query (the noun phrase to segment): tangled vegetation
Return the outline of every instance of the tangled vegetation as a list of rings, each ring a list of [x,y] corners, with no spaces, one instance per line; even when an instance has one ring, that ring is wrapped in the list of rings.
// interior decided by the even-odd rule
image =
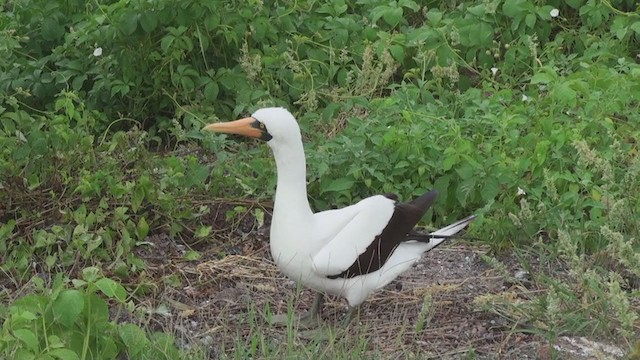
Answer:
[[[118,322],[109,311],[115,308],[145,317],[135,299],[144,295],[146,264],[134,249],[148,245],[149,235],[164,234],[189,245],[211,242],[220,229],[207,222],[211,210],[202,199],[269,201],[276,180],[269,151],[250,142],[234,142],[201,134],[202,125],[217,119],[231,120],[264,106],[286,106],[296,114],[304,131],[309,168],[309,195],[315,209],[344,205],[375,193],[395,192],[405,199],[435,187],[441,196],[425,224],[447,223],[473,211],[480,217],[471,230],[495,251],[486,261],[499,270],[501,253],[517,251],[541,293],[532,299],[514,299],[508,295],[477,299],[478,310],[499,313],[517,327],[526,323],[551,342],[563,333],[603,337],[631,350],[640,334],[640,179],[640,10],[634,0],[572,0],[568,1],[480,0],[467,2],[350,0],[334,1],[152,1],[7,0],[0,15],[0,341],[0,358],[98,359],[126,355],[133,359],[190,357],[187,350],[177,348],[171,334],[144,329],[141,321]],[[561,263],[562,275],[538,272],[526,261],[531,256]],[[185,262],[199,258],[196,250],[185,252]]]

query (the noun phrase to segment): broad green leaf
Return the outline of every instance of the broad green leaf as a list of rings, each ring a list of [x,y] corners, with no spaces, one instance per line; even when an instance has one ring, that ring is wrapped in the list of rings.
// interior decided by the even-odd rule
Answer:
[[[160,46],[164,53],[167,54],[172,45],[175,40],[175,36],[171,35],[165,35],[161,40]]]
[[[202,256],[202,254],[197,251],[191,250],[190,250],[185,253],[184,258],[185,260],[192,261],[199,260]]]
[[[622,16],[617,16],[613,22],[611,26],[611,30],[616,36],[619,40],[622,40],[627,34],[630,29],[629,24],[631,19],[630,17]]]
[[[460,158],[458,154],[454,152],[446,156],[443,161],[442,166],[443,170],[446,171],[450,170],[453,166],[459,162]]]
[[[394,59],[400,63],[404,61],[405,54],[404,49],[404,47],[400,45],[394,45],[390,46],[389,50]]]
[[[540,140],[536,145],[536,147],[534,153],[535,158],[539,165],[542,165],[545,161],[547,157],[547,153],[550,145],[550,141],[546,140]]]
[[[140,186],[136,186],[136,187],[133,192],[131,200],[131,207],[134,212],[137,212],[141,205],[143,200],[144,200],[145,194],[144,188]]]
[[[322,192],[340,192],[351,189],[352,188],[354,184],[354,180],[349,178],[339,178],[334,180],[333,180],[329,183],[330,184],[323,189],[322,188]]]
[[[441,20],[442,20],[443,14],[441,11],[434,9],[430,9],[427,14],[427,18],[430,22],[432,26],[437,27]]]
[[[143,30],[148,33],[152,32],[156,28],[158,23],[158,19],[154,11],[146,10],[140,17],[140,24]]]
[[[12,360],[32,360],[36,359],[36,355],[32,352],[24,348],[18,348],[13,356]]]
[[[149,231],[149,226],[144,216],[140,217],[140,218],[136,227],[138,239],[138,241],[143,241],[146,237]]]
[[[535,14],[530,13],[525,16],[525,23],[529,28],[533,28],[534,27],[536,23],[536,19],[537,19]]]
[[[480,4],[478,5],[469,7],[467,10],[469,13],[475,16],[480,18],[484,16],[486,13],[486,5],[484,4]]]
[[[199,226],[196,230],[194,237],[198,238],[199,239],[207,237],[210,233],[212,229],[212,227],[210,226]]]
[[[78,360],[79,356],[73,351],[69,349],[59,348],[61,349],[55,349],[47,353],[57,359],[64,360]]]
[[[42,37],[46,40],[51,41],[56,40],[63,36],[65,32],[64,26],[60,25],[54,17],[46,17],[43,22],[41,26],[41,31]]]
[[[81,291],[73,289],[69,289],[61,292],[54,302],[52,306],[53,313],[57,320],[66,327],[68,328],[72,327],[84,309],[84,297]]]
[[[149,344],[149,341],[146,336],[145,332],[136,325],[132,324],[124,324],[118,327],[118,332],[120,337],[125,345],[128,354],[133,357],[146,349]]]
[[[487,177],[485,181],[481,194],[483,201],[487,202],[494,199],[498,194],[500,190],[500,185],[498,179],[494,177]]]
[[[91,317],[92,321],[98,328],[101,326],[106,326],[106,324],[109,320],[109,308],[106,302],[101,295],[94,293],[89,293],[87,301],[91,304],[87,307],[91,309],[91,313],[86,315]]]
[[[102,291],[105,295],[111,298],[117,298],[119,301],[124,302],[127,296],[126,290],[120,284],[113,280],[108,278],[102,278],[95,282],[96,287]]]
[[[455,168],[456,173],[460,176],[461,179],[465,180],[473,177],[476,176],[476,168],[473,163],[467,160],[468,161],[463,161],[460,165]]]
[[[580,9],[584,4],[587,0],[565,0],[568,5],[574,9]]]
[[[126,35],[132,35],[136,31],[140,15],[135,11],[132,10],[127,12],[122,15],[119,28]]]
[[[478,23],[470,26],[469,40],[471,45],[480,46],[486,46],[490,45],[493,38],[493,29],[491,25],[483,22]]]
[[[571,81],[565,81],[561,83],[554,86],[551,92],[552,97],[557,100],[567,105],[574,106],[577,102],[577,95],[576,91],[571,88]]]
[[[399,24],[400,20],[402,19],[403,13],[403,9],[401,8],[389,8],[383,13],[382,17],[385,22],[391,26],[394,27]]]
[[[211,31],[215,29],[220,23],[220,15],[216,13],[207,16],[205,20],[204,19],[204,24],[207,31]]]
[[[537,84],[541,83],[544,84],[548,84],[554,81],[556,77],[554,75],[547,73],[542,72],[540,73],[534,74],[531,79],[531,84]]]
[[[460,205],[465,206],[467,202],[469,197],[475,189],[476,181],[476,177],[472,177],[465,180],[456,188],[456,197],[458,200]]]
[[[206,86],[205,87],[204,92],[206,99],[210,101],[214,101],[217,99],[219,92],[219,87],[216,81],[212,80],[213,81],[208,82]]]
[[[507,16],[513,18],[517,16],[521,16],[525,10],[523,6],[522,6],[525,1],[527,0],[506,0],[503,5],[503,13]]]
[[[37,339],[35,335],[31,330],[27,329],[17,329],[13,331],[13,335],[23,343],[25,344],[28,349],[35,351],[39,348]]]

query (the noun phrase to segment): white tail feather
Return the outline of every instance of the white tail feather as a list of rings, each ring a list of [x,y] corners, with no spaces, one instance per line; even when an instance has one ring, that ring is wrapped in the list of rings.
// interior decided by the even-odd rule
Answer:
[[[439,245],[439,244],[448,239],[448,237],[456,234],[463,229],[472,221],[475,219],[475,215],[471,215],[459,221],[440,229],[430,233],[431,236],[435,236],[430,240],[428,249],[425,251],[428,251]],[[442,238],[438,238],[439,234],[441,236],[447,236]]]
[[[440,229],[430,233],[430,235],[438,236],[439,235],[446,236],[450,236],[454,235],[463,229],[472,221],[477,217],[475,215],[471,215],[464,219]]]

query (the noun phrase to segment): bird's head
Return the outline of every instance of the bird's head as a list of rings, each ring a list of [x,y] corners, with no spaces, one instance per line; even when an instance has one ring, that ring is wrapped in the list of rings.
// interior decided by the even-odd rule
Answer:
[[[280,143],[286,143],[292,141],[298,141],[301,137],[299,127],[295,118],[289,111],[283,108],[262,108],[253,113],[251,117],[229,122],[209,124],[203,128],[205,130],[222,133],[236,134],[260,139],[265,141],[271,146]]]

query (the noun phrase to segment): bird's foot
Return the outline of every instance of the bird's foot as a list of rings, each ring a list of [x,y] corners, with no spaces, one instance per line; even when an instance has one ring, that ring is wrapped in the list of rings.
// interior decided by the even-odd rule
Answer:
[[[347,327],[353,319],[359,312],[359,306],[355,306],[351,307],[351,305],[348,309],[346,314],[341,323],[342,327]]]
[[[322,321],[320,317],[317,313],[314,314],[310,311],[309,311],[301,315],[291,314],[279,314],[271,316],[269,320],[269,324],[276,326],[282,326],[295,325],[307,329],[322,326]]]
[[[319,313],[324,301],[324,294],[318,293],[315,298],[310,310],[299,316],[294,315],[296,314],[285,314],[275,315],[271,317],[270,322],[273,325],[286,326],[289,324],[293,324],[293,321],[303,328],[311,328],[320,326],[322,323]]]

